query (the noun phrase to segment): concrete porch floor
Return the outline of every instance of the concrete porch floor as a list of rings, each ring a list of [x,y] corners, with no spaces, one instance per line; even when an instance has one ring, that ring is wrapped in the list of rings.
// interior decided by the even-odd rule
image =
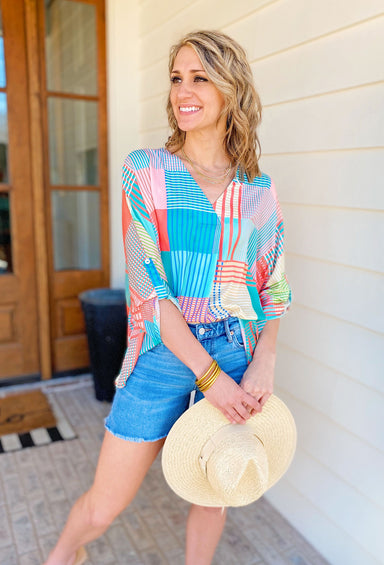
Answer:
[[[41,387],[48,395],[53,395],[77,433],[77,439],[0,455],[0,565],[40,565],[57,538],[73,502],[91,484],[104,431],[103,420],[109,410],[109,404],[99,402],[94,398],[92,381],[88,375],[80,377],[26,386],[0,388],[0,395]],[[184,528],[189,505],[170,491],[163,478],[160,461],[158,456],[134,501],[114,523],[107,533],[87,547],[90,565],[183,565]],[[252,505],[238,509],[230,509],[225,531],[215,556],[214,565],[328,565],[315,549],[263,498]]]

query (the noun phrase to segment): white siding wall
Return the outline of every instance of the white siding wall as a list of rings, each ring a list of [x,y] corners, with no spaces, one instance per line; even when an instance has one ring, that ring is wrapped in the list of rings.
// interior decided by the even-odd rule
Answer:
[[[139,1],[140,99],[139,146],[162,146],[168,133],[164,107],[168,88],[167,61],[169,46],[187,31],[200,28],[221,29],[238,40],[247,49],[264,107],[262,131],[263,168],[276,182],[286,222],[287,271],[294,290],[294,305],[282,324],[279,340],[276,391],[291,407],[298,425],[299,441],[296,458],[285,478],[267,494],[269,499],[333,565],[379,565],[384,557],[384,477],[383,280],[384,126],[384,9],[383,0],[162,0]]]
[[[131,151],[139,146],[139,46],[139,5],[137,0],[106,0],[107,65],[108,111],[109,184],[110,190],[109,201],[110,225],[111,286],[124,288],[124,254],[122,241],[121,218],[121,171],[124,158]]]

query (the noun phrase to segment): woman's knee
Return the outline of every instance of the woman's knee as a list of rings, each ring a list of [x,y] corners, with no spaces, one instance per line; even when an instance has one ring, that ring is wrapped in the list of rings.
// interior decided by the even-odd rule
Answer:
[[[106,530],[112,523],[115,519],[125,508],[119,502],[119,500],[107,500],[95,492],[91,489],[84,494],[82,502],[86,521],[91,528],[102,531]]]

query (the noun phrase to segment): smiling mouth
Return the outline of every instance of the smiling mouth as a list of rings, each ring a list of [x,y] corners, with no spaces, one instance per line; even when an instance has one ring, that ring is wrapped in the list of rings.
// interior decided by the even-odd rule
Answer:
[[[187,107],[179,107],[179,109],[180,113],[185,114],[189,114],[194,113],[200,110],[201,108],[202,107],[193,106],[189,106]]]

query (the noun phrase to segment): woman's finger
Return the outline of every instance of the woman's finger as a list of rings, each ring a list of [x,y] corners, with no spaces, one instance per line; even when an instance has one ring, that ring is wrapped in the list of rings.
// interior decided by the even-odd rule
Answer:
[[[239,404],[234,406],[234,410],[245,420],[249,419],[250,415],[250,410],[248,409],[248,405],[245,403],[243,402]],[[251,410],[253,409],[251,406]]]
[[[248,393],[244,393],[244,395],[242,398],[242,402],[246,404],[257,412],[260,412],[261,408],[261,407],[257,398]]]
[[[261,407],[263,407],[269,398],[270,398],[271,394],[270,392],[265,392],[261,398],[260,398],[259,402]]]
[[[251,414],[254,410],[254,409],[245,402],[243,402],[243,405],[247,411]]]
[[[246,418],[241,415],[237,409],[238,408],[233,408],[231,412],[231,414],[232,422],[235,423],[239,424],[243,424],[246,422]],[[247,417],[249,417],[249,413],[247,411]]]
[[[241,424],[246,422],[246,420],[239,414],[235,408],[231,407],[230,406],[227,410],[223,407],[220,408],[220,410],[230,423],[235,424]]]

